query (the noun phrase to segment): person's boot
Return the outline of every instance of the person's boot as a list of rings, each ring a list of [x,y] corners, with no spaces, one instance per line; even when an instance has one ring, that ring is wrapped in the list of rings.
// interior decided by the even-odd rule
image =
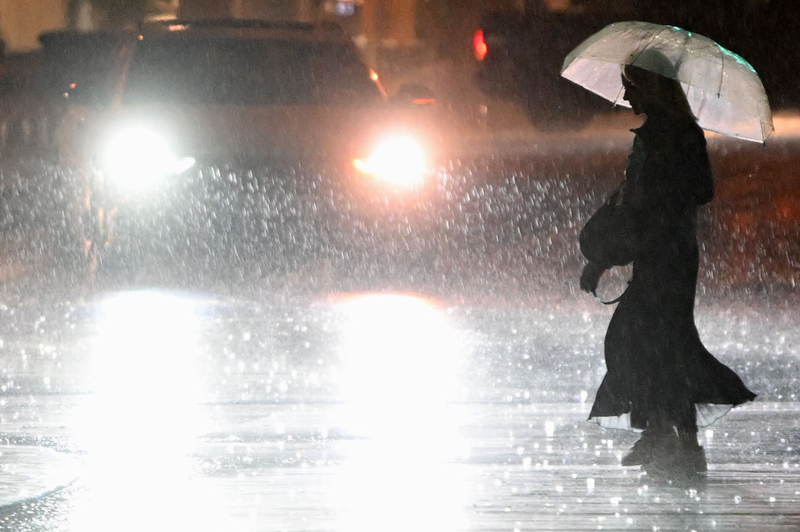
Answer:
[[[694,431],[679,431],[679,437],[686,470],[696,474],[707,473],[707,461],[703,447],[698,444],[696,428]]]
[[[669,438],[671,434],[674,436],[674,432],[661,429],[646,429],[642,434],[641,438],[636,442],[628,453],[621,460],[621,465],[625,467],[636,466],[641,466],[652,461],[655,450],[665,438]]]
[[[674,432],[671,438],[663,440],[661,445],[654,449],[652,462],[643,464],[643,469],[649,475],[674,480],[685,480],[707,473],[707,463],[704,448],[697,443],[696,433],[683,432],[679,434]]]

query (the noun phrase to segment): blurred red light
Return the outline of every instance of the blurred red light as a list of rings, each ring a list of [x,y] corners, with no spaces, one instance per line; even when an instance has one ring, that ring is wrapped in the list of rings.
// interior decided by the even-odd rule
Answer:
[[[478,61],[482,61],[485,57],[488,51],[488,48],[484,39],[484,35],[482,30],[477,30],[474,34],[473,38],[474,52],[475,56]]]

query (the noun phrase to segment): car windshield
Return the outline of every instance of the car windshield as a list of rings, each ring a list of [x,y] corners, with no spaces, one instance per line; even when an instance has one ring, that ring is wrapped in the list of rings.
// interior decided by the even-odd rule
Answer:
[[[129,69],[123,102],[136,104],[157,102],[195,104],[270,105],[321,104],[361,105],[377,101],[381,95],[376,85],[371,81],[368,70],[349,46],[340,43],[272,40],[182,37],[169,36],[146,38],[137,44]]]
[[[110,102],[117,87],[122,64],[123,42],[118,34],[54,34],[44,41],[44,63],[41,73],[43,93],[52,97],[68,99],[71,104],[82,105],[103,106]]]

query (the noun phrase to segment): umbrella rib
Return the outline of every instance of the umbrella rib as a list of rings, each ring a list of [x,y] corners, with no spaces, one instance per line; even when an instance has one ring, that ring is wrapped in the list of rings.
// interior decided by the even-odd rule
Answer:
[[[662,33],[668,29],[668,27],[663,27],[658,33],[654,33],[646,45],[642,47],[640,51],[636,55],[634,59],[629,64],[633,65],[638,59],[652,44],[656,39]]]
[[[680,56],[676,60],[674,66],[674,71],[675,75],[674,78],[676,81],[680,81],[680,69],[684,62],[684,58],[689,51],[688,48],[688,42],[691,36],[691,32],[686,32],[683,36],[683,42],[681,48],[681,52]],[[690,87],[694,79],[695,72],[693,70],[691,73],[691,77],[686,85]]]
[[[719,51],[721,58],[721,65],[720,70],[719,85],[717,93],[717,97],[720,98],[721,96],[721,91],[724,77],[725,61],[725,55],[723,51],[721,46],[716,45],[718,51]]]

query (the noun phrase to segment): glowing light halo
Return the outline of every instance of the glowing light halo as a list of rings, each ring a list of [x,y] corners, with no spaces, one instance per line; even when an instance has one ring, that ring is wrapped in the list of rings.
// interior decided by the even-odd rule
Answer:
[[[369,411],[360,410],[358,416],[368,416],[369,432],[374,435],[377,431],[391,428],[382,426],[378,419],[387,413],[400,416],[402,421],[417,423],[427,420],[427,416],[416,418],[421,412],[428,412],[456,400],[458,395],[457,370],[458,342],[444,315],[432,300],[408,294],[357,294],[339,303],[347,318],[343,338],[343,345],[346,367],[341,386],[344,401],[359,408],[366,407]],[[393,393],[403,395],[396,398]]]
[[[161,129],[151,124],[134,122],[120,125],[110,131],[108,137],[104,141],[101,153],[101,166],[111,181],[132,191],[139,192],[153,188],[167,176],[184,172],[195,164],[195,159],[191,157],[178,157],[170,148],[170,140]]]
[[[383,182],[392,185],[412,188],[423,183],[427,167],[426,152],[420,143],[410,135],[402,134],[397,134],[383,138],[377,142],[367,157],[363,159],[355,159],[353,163],[354,167],[363,174],[374,176]]]
[[[372,531],[379,522],[381,529],[393,531],[465,529],[468,525],[464,510],[466,481],[455,460],[469,453],[459,435],[460,359],[463,347],[444,310],[433,300],[411,294],[355,294],[341,299],[336,303],[344,317],[340,349],[343,367],[339,383],[342,401],[341,421],[345,429],[358,438],[347,444],[352,448],[347,462],[338,469],[333,480],[336,507],[342,509],[349,531]]]
[[[155,531],[194,530],[202,531],[238,530],[222,512],[219,496],[194,480],[191,456],[198,435],[208,430],[198,406],[202,390],[197,370],[199,354],[197,318],[192,300],[175,294],[153,290],[112,293],[98,303],[98,329],[92,345],[87,370],[92,389],[86,404],[76,412],[74,441],[86,454],[87,473],[83,481],[88,488],[87,496],[78,501],[70,519],[77,531],[98,532],[111,529],[126,531],[151,530]],[[140,510],[131,513],[131,506]]]

